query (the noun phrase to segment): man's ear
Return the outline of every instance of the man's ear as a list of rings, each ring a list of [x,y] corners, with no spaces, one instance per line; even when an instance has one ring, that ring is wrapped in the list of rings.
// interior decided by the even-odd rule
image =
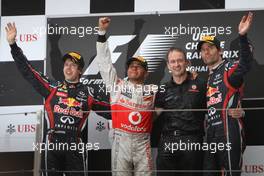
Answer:
[[[217,49],[219,50],[220,55],[223,55],[223,49],[221,48]]]
[[[191,62],[188,58],[187,60],[186,58],[187,66],[191,66]]]
[[[167,66],[167,68],[171,74],[171,72],[170,67],[168,62],[166,62]]]
[[[79,70],[79,74],[82,75],[83,73],[83,69],[81,68],[77,69]]]

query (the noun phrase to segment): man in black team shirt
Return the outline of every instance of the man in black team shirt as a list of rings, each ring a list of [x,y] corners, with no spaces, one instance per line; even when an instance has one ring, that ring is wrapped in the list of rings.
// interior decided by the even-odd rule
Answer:
[[[85,127],[87,118],[91,109],[103,110],[107,108],[107,104],[101,103],[95,100],[90,93],[89,88],[78,81],[80,77],[84,66],[84,61],[82,56],[76,52],[69,52],[63,56],[64,66],[63,71],[65,79],[63,82],[53,82],[33,68],[21,50],[17,45],[15,41],[17,31],[14,23],[8,23],[6,27],[7,40],[11,48],[11,52],[18,69],[24,77],[35,89],[35,90],[45,98],[45,109],[47,114],[44,126],[43,134],[44,138],[43,140],[46,145],[45,158],[42,158],[42,166],[44,170],[45,176],[62,176],[63,172],[54,172],[57,171],[76,171],[71,173],[64,173],[68,176],[79,176],[84,175],[85,164],[83,156],[83,152],[86,151],[86,144],[81,145],[81,134],[84,127]],[[50,147],[54,150],[48,150],[48,146],[52,145],[58,147]]]
[[[230,118],[228,111],[231,108],[239,107],[241,100],[243,83],[243,79],[246,73],[250,70],[250,66],[252,62],[252,53],[251,53],[247,37],[247,32],[249,31],[253,17],[253,13],[248,13],[248,15],[244,16],[240,22],[238,29],[240,44],[240,57],[239,61],[223,60],[221,55],[222,51],[220,47],[220,43],[215,36],[204,36],[198,44],[197,49],[201,52],[201,56],[205,64],[208,65],[210,71],[208,80],[207,91],[208,124],[207,135],[207,144],[213,144],[222,145],[221,149],[217,150],[216,153],[206,152],[204,160],[205,161],[204,165],[205,175],[207,176],[224,174],[230,176],[237,176],[241,174],[240,172],[242,164],[242,154],[245,148],[244,142],[243,125],[241,119]],[[216,173],[209,170],[220,170]]]
[[[201,176],[203,167],[203,152],[204,122],[206,111],[206,81],[202,79],[199,75],[193,74],[185,70],[191,63],[187,60],[185,51],[179,48],[174,47],[169,49],[167,56],[167,66],[172,76],[171,80],[165,84],[163,88],[158,91],[155,101],[155,106],[157,111],[162,119],[161,132],[161,138],[158,148],[157,165],[157,176]],[[234,118],[240,118],[243,111],[241,108],[231,109],[228,114]],[[164,109],[170,110],[172,111],[161,111]]]
[[[156,95],[155,104],[156,109],[160,110],[165,109],[171,109],[171,111],[163,111],[158,118],[162,118],[162,124],[161,139],[158,147],[157,164],[158,176],[172,176],[176,175],[183,176],[200,176],[201,174],[203,159],[203,151],[200,149],[196,150],[186,148],[182,150],[179,149],[181,144],[190,146],[192,144],[198,145],[202,146],[204,131],[204,120],[206,111],[191,111],[191,109],[206,109],[206,81],[200,78],[200,76],[195,76],[191,73],[186,71],[189,62],[186,57],[186,53],[180,48],[170,48],[167,55],[167,64],[172,76],[171,80],[165,84],[164,90],[160,89]],[[200,173],[194,172],[190,172],[193,170],[200,170]],[[173,109],[179,109],[183,111],[173,111]],[[172,148],[175,148],[174,152]],[[184,171],[188,170],[188,172]]]

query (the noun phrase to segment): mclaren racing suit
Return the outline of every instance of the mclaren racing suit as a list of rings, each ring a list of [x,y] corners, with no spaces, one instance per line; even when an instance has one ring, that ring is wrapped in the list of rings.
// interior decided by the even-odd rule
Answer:
[[[67,173],[66,176],[79,176],[84,175],[85,164],[83,154],[86,151],[85,146],[86,144],[81,141],[82,130],[84,129],[90,108],[101,109],[107,104],[96,102],[90,93],[89,89],[81,83],[69,83],[65,81],[63,83],[57,82],[52,82],[45,76],[34,69],[24,55],[21,49],[15,44],[11,45],[11,52],[18,69],[26,80],[35,88],[35,90],[45,98],[45,103],[44,105],[46,112],[44,123],[43,139],[45,146],[45,151],[42,157],[42,167],[45,171],[45,176],[62,175],[62,173],[56,173],[53,171],[80,171],[83,173]],[[41,146],[42,150],[44,148],[42,144]]]
[[[128,80],[118,78],[116,71],[112,63],[107,41],[104,35],[99,35],[97,45],[97,55],[96,60],[98,64],[100,73],[105,83],[107,89],[110,93],[110,99],[112,120],[112,124],[114,131],[114,137],[112,147],[112,167],[113,175],[125,175],[127,176],[132,175],[132,170],[134,170],[134,175],[138,176],[140,175],[144,176],[151,175],[152,165],[150,138],[150,134],[152,127],[152,117],[154,106],[154,86],[150,85],[134,85]]]
[[[205,155],[204,162],[205,175],[212,175],[223,174],[233,176],[240,175],[240,173],[236,171],[241,170],[242,162],[242,154],[245,148],[244,139],[243,141],[244,136],[243,125],[241,119],[235,119],[230,117],[227,112],[229,108],[235,108],[239,106],[241,99],[242,93],[243,79],[246,73],[249,71],[252,60],[252,56],[247,38],[247,36],[239,36],[240,42],[240,57],[239,61],[231,61],[223,60],[216,68],[212,69],[208,79],[207,92],[208,123],[207,136],[207,142],[210,146],[214,146],[211,144],[217,144],[218,151],[208,150]],[[222,173],[209,172],[210,170],[221,170]]]

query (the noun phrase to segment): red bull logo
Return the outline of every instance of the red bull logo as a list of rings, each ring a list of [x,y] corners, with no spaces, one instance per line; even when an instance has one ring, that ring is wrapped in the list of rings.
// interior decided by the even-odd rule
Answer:
[[[209,106],[217,104],[221,102],[222,102],[222,95],[220,92],[220,95],[219,93],[217,97],[210,97],[208,102],[207,103],[208,108]]]
[[[220,93],[218,87],[214,88],[213,87],[209,87],[207,91],[207,97],[210,97],[217,93]]]
[[[78,101],[74,98],[60,98],[59,103],[59,104],[63,104],[68,106],[69,107],[81,107],[82,105],[82,103]]]

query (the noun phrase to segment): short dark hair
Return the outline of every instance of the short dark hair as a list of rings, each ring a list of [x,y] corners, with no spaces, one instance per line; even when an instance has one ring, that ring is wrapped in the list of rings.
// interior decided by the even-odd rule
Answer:
[[[166,57],[166,61],[168,62],[169,61],[168,58],[169,54],[174,51],[177,52],[179,52],[183,54],[184,55],[184,59],[187,60],[186,53],[183,49],[176,47],[171,47],[168,51]]]
[[[66,53],[62,58],[64,63],[67,59],[71,59],[71,61],[77,64],[81,70],[83,69],[85,64],[84,59],[78,52],[70,52]]]

